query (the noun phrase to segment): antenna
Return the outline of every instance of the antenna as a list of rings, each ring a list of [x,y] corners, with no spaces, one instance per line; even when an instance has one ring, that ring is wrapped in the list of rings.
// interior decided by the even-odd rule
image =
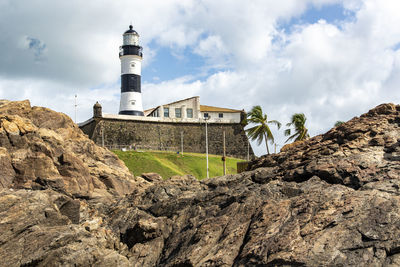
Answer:
[[[75,102],[74,106],[75,112],[75,122],[76,124],[77,110],[77,94],[75,94]]]

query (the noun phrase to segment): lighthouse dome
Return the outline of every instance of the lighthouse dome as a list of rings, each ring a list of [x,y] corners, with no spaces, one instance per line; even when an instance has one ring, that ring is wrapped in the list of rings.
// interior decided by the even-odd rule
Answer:
[[[131,24],[129,27],[129,30],[125,31],[124,35],[125,34],[131,34],[138,35],[138,34],[134,29],[133,31],[133,27]]]

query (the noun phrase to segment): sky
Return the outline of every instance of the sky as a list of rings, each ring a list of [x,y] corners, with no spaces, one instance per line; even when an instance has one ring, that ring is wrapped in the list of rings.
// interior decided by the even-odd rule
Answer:
[[[278,151],[285,143],[284,129],[293,113],[304,113],[307,118],[306,124],[311,136],[324,133],[333,127],[336,121],[346,121],[382,103],[400,103],[400,63],[400,1],[396,0],[222,0],[96,0],[81,1],[35,0],[0,0],[0,99],[17,100],[29,99],[32,105],[43,106],[65,113],[75,120],[75,95],[77,95],[76,121],[81,122],[91,117],[93,104],[99,100],[105,113],[118,114],[120,98],[120,63],[118,55],[123,33],[131,23],[140,36],[140,42],[143,47],[142,96],[145,109],[193,96],[200,96],[201,104],[228,108],[249,110],[259,104],[270,120],[279,120],[283,126],[279,131],[271,125]],[[265,144],[258,146],[252,141],[252,146],[257,155],[266,154]]]

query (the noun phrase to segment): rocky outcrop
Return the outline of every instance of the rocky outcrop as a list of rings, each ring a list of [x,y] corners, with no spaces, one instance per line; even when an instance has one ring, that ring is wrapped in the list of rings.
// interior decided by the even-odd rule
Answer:
[[[0,188],[29,189],[42,189],[49,188],[70,196],[89,199],[99,197],[112,199],[115,195],[122,196],[131,192],[137,183],[124,164],[111,152],[96,145],[84,135],[80,129],[64,114],[55,112],[45,108],[37,107],[31,107],[29,101],[13,102],[2,100],[0,106]]]
[[[102,218],[96,215],[96,211],[81,201],[72,199],[52,190],[37,191],[25,190],[2,190],[0,194],[0,248],[1,266],[92,266],[96,264],[103,266],[128,266],[128,259],[122,255],[127,246],[120,247],[119,239],[108,230],[102,226]]]
[[[14,165],[18,158],[8,132],[9,147],[3,146],[1,176],[3,189],[0,193],[0,256],[11,266],[49,266],[65,265],[88,266],[322,266],[400,266],[400,150],[400,106],[385,104],[326,133],[288,147],[284,152],[263,157],[251,163],[248,172],[198,181],[192,176],[176,176],[164,181],[155,173],[144,174],[140,177],[111,175],[117,184],[125,176],[134,191],[127,195],[102,180],[94,168],[84,163],[97,160],[112,169],[117,159],[111,164],[88,153],[72,140],[68,148],[61,146],[64,151],[74,147],[74,156],[82,161],[82,168],[88,168],[88,175],[99,180],[105,189],[99,193],[106,193],[113,201],[101,197],[94,202],[89,193],[87,199],[67,186],[62,188],[50,183],[36,185],[36,179],[24,178],[32,183],[21,183],[21,174],[16,171]],[[39,163],[56,168],[41,175],[41,179],[51,181],[48,177],[58,177],[63,180],[72,179],[77,168],[70,170],[67,155],[65,160],[52,161],[35,159]],[[36,138],[28,136],[25,149],[32,151],[33,140],[44,139],[37,133],[42,129],[48,129],[60,135],[60,131],[76,131],[60,123],[60,128],[41,127],[31,118],[27,107],[26,116],[18,115],[21,120],[31,120]],[[13,127],[2,122],[2,128],[21,132],[22,127]],[[29,163],[35,168],[34,175],[48,168]],[[81,143],[89,142],[83,135]],[[67,171],[60,171],[62,164]]]
[[[355,118],[331,130],[325,134],[300,142],[294,143],[292,147],[286,148],[283,152],[269,156],[265,156],[249,165],[249,169],[256,169],[262,167],[265,176],[271,179],[281,179],[288,182],[293,181],[297,182],[306,181],[315,175],[331,184],[342,184],[357,190],[364,185],[373,182],[399,180],[400,144],[400,134],[399,130],[400,122],[400,107],[392,104],[383,104],[371,110],[360,117]]]

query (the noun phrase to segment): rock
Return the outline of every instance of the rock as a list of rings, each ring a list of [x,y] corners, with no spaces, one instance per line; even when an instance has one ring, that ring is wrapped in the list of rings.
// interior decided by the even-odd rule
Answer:
[[[80,200],[67,200],[64,195],[51,190],[39,191],[19,190],[15,191],[3,190],[0,194],[0,255],[3,264],[7,262],[7,266],[59,266],[66,265],[89,266],[95,265],[104,266],[128,266],[128,259],[123,254],[124,249],[120,248],[118,253],[114,248],[119,246],[119,240],[104,228],[100,227],[95,231],[89,233],[79,221],[80,206],[74,204]],[[96,220],[96,214],[86,214],[89,220]],[[67,205],[71,205],[69,211],[65,213]]]
[[[296,141],[292,143],[287,144],[282,147],[280,151],[282,152],[290,150],[300,145],[305,141],[303,140],[299,141]]]
[[[4,118],[18,127],[8,126],[1,128],[0,171],[0,243],[0,257],[11,266],[73,266],[274,266],[399,266],[400,259],[400,106],[384,104],[323,134],[288,147],[280,153],[264,156],[252,162],[247,172],[198,181],[192,176],[175,176],[167,180],[154,173],[132,177],[111,153],[92,144],[66,118],[62,119],[46,109],[32,108],[26,103],[14,104],[0,101],[0,111],[5,112],[4,104],[10,106]],[[58,118],[54,128],[42,119],[48,113],[52,119]],[[32,121],[32,112],[42,114]],[[20,127],[21,121],[34,127]]]
[[[81,130],[64,114],[55,112],[45,108],[31,107],[29,101],[12,102],[3,100],[0,103],[0,153],[0,188],[11,188],[40,189],[51,188],[55,190],[72,196],[90,199],[94,195],[99,196],[96,192],[106,191],[113,195],[122,196],[133,191],[137,181],[122,162],[112,153],[107,150],[97,146],[83,134]]]
[[[153,183],[162,181],[163,179],[160,174],[154,173],[144,173],[140,175],[141,177],[147,181],[148,181]]]
[[[15,172],[12,165],[10,156],[6,149],[2,147],[0,147],[0,189],[5,188],[9,188],[11,185],[13,181],[15,176]]]
[[[283,179],[287,181],[304,181],[315,175],[330,183],[342,184],[357,189],[368,183],[384,178],[382,171],[382,166],[396,164],[400,159],[397,149],[400,145],[399,131],[400,119],[400,107],[393,104],[382,104],[358,118],[353,119],[334,128],[325,134],[303,141],[287,145],[280,154],[263,156],[249,165],[249,170],[254,170],[261,167],[276,168],[275,172],[269,175],[269,179]]]

